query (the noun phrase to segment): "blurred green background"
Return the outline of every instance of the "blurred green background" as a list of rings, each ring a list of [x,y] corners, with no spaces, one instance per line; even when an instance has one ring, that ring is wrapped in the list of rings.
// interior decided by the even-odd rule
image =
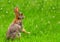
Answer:
[[[60,0],[0,0],[0,42],[60,42]],[[25,17],[25,19],[23,21],[24,27],[26,30],[31,32],[32,33],[28,35],[23,33],[22,34],[21,39],[16,39],[12,41],[13,40],[6,40],[6,32],[13,19],[15,18],[14,9],[17,5],[18,6],[20,11],[24,13]]]

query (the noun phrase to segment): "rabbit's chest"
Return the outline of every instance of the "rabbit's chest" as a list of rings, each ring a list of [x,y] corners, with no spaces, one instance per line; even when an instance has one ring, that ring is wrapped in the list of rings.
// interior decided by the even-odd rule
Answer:
[[[18,24],[14,24],[12,25],[11,25],[9,30],[12,32],[16,32],[17,30],[20,31],[21,31],[22,27],[22,26]]]
[[[22,28],[22,25],[16,24],[12,27],[17,30],[18,30]]]

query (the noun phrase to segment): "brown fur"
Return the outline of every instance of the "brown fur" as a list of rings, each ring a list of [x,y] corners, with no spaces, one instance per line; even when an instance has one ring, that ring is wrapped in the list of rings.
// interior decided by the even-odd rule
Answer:
[[[17,6],[14,10],[16,18],[15,16],[15,18],[11,25],[9,27],[6,35],[8,39],[9,38],[10,38],[14,39],[16,36],[20,37],[21,36],[21,32],[29,33],[30,32],[26,32],[26,31],[22,26],[22,20],[24,17],[23,13],[19,13],[19,10]]]

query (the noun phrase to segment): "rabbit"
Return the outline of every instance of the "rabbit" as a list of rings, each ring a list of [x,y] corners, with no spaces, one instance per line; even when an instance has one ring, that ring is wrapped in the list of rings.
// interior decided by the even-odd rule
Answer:
[[[23,32],[29,34],[31,33],[29,32],[28,32],[23,28],[22,21],[23,20],[25,16],[24,17],[23,13],[20,12],[19,14],[19,8],[17,6],[14,10],[15,16],[15,18],[12,23],[8,28],[8,30],[6,34],[7,39],[11,38],[12,39],[16,38],[16,37],[20,38],[21,36],[21,32]]]

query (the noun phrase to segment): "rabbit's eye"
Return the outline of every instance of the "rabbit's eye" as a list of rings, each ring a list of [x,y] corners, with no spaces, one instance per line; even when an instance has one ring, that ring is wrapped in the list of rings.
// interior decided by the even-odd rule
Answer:
[[[19,17],[18,19],[20,19]]]

